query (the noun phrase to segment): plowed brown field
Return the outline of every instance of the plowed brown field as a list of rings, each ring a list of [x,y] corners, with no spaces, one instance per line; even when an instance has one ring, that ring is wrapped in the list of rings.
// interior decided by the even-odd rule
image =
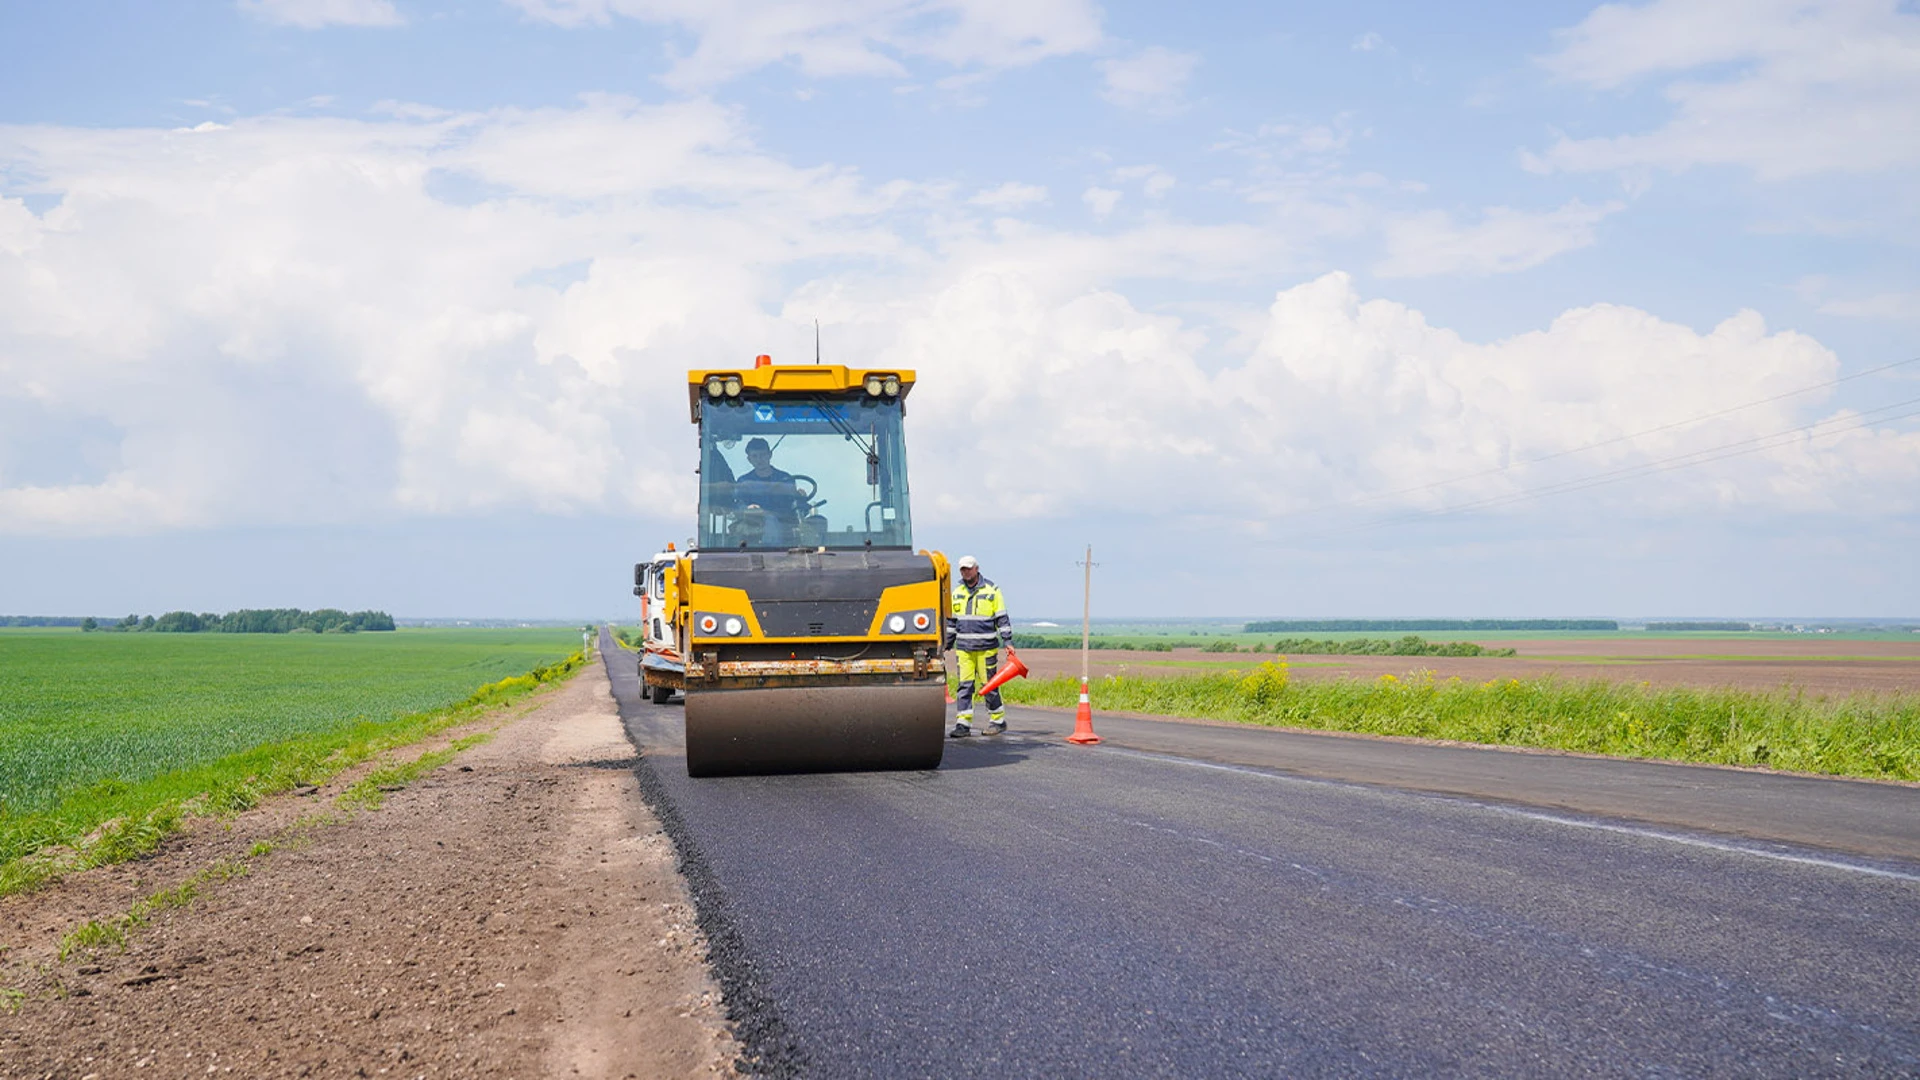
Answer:
[[[1565,679],[1649,683],[1656,686],[1727,687],[1761,690],[1796,689],[1818,694],[1920,691],[1920,641],[1871,641],[1822,639],[1590,638],[1503,640],[1488,638],[1479,644],[1518,650],[1517,657],[1422,657],[1291,655],[1286,658],[1296,679],[1370,678],[1430,670],[1436,679],[1458,678],[1475,681],[1548,676]],[[1156,677],[1245,669],[1275,658],[1272,654],[1221,654],[1178,648],[1171,653],[1098,650],[1090,653],[1092,675],[1125,674]],[[1018,653],[1037,677],[1081,674],[1078,651],[1026,649]]]

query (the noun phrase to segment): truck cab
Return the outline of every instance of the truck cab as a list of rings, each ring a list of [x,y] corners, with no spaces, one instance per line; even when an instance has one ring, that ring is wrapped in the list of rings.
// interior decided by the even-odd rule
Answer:
[[[680,555],[669,545],[669,550],[656,554],[650,562],[636,564],[634,593],[639,597],[642,628],[641,675],[649,697],[656,704],[666,704],[676,690],[685,687],[685,664],[678,637],[677,565]]]

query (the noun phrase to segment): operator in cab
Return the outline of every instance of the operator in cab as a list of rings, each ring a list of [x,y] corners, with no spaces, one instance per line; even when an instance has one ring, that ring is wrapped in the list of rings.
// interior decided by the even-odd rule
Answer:
[[[974,689],[991,681],[997,671],[999,647],[1012,645],[1013,633],[1004,600],[997,586],[980,574],[978,560],[969,554],[958,561],[960,580],[953,586],[950,617],[946,625],[944,647],[956,654],[959,670],[956,722],[948,737],[961,738],[972,735]],[[996,689],[982,695],[991,715],[985,733],[996,736],[1006,731],[1005,712],[1000,692]]]
[[[751,468],[733,479],[734,504],[741,509],[757,508],[765,512],[767,527],[765,541],[772,543],[790,542],[797,519],[801,493],[791,474],[774,467],[771,462],[772,450],[766,438],[754,437],[748,441],[745,452]]]

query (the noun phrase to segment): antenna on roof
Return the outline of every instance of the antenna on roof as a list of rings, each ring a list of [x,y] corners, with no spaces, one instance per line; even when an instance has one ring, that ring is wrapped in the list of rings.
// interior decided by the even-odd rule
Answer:
[[[820,330],[817,316],[815,320],[816,340],[816,355],[815,362],[817,366],[821,361],[820,346]]]

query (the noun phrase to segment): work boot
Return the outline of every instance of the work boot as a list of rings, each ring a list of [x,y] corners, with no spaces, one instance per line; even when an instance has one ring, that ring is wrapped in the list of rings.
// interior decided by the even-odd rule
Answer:
[[[986,728],[986,735],[998,735],[1003,734],[1006,730],[1006,724],[1004,719],[995,718],[990,721]]]
[[[969,724],[962,722],[957,722],[949,732],[949,738],[962,738],[972,736],[972,730]]]

